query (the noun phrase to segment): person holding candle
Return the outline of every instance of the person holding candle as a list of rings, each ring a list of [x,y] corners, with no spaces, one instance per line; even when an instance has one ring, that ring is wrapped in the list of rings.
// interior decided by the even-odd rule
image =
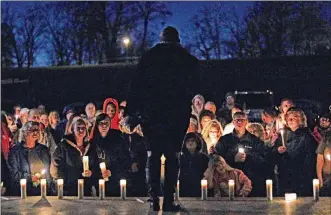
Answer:
[[[276,121],[277,127],[277,131],[282,128],[286,127],[286,121],[285,116],[287,112],[291,107],[295,107],[295,105],[292,99],[287,98],[283,98],[281,101],[279,108],[280,113]]]
[[[238,112],[233,115],[233,123],[235,127],[232,133],[226,135],[222,137],[215,147],[215,152],[224,158],[229,165],[233,167],[243,171],[248,177],[252,182],[253,189],[249,196],[265,196],[265,187],[266,173],[267,163],[265,159],[265,155],[267,151],[266,148],[261,140],[247,131],[246,129],[247,121],[247,115],[243,112]],[[242,147],[244,152],[238,150]]]
[[[220,139],[222,135],[223,130],[220,123],[216,120],[212,120],[205,126],[201,134],[205,144],[206,144],[206,146],[202,148],[202,152],[206,154],[209,154],[214,152],[214,148],[217,143]]]
[[[9,153],[8,164],[12,186],[11,185],[13,195],[19,195],[20,189],[20,179],[27,179],[27,191],[28,195],[40,195],[40,179],[43,178],[47,179],[48,183],[49,194],[51,193],[51,189],[50,160],[50,156],[48,148],[38,142],[40,134],[39,123],[37,122],[27,121],[21,129],[22,135],[22,141],[18,143],[11,149]],[[44,174],[41,174],[42,170],[46,170]]]
[[[138,119],[131,117],[130,118],[126,117],[121,121],[121,125],[120,127],[124,137],[124,142],[128,144],[128,148],[131,156],[132,161],[132,165],[130,177],[132,182],[132,186],[131,188],[130,195],[135,196],[146,196],[147,192],[146,175],[147,151],[148,147],[149,147],[148,143],[143,134],[141,126]]]
[[[222,157],[214,153],[210,158],[207,169],[204,174],[204,178],[208,181],[208,188],[213,191],[215,197],[229,196],[229,180],[234,180],[234,193],[236,196],[247,197],[250,193],[252,189],[252,184],[250,179],[245,175],[243,171],[230,167]]]
[[[92,185],[97,185],[97,181],[98,177],[97,172],[99,172],[99,164],[96,157],[95,149],[92,144],[89,143],[87,139],[87,126],[84,120],[80,118],[73,121],[70,134],[64,136],[62,140],[58,145],[54,153],[52,158],[51,171],[52,175],[55,180],[60,179],[64,179],[64,196],[77,196],[77,187],[78,179],[84,179],[84,195],[91,195],[91,191]],[[83,157],[88,156],[88,168],[90,169],[84,171],[84,163]]]
[[[317,164],[316,168],[318,180],[319,180],[319,184],[321,188],[320,192],[321,196],[331,196],[331,131],[327,131],[325,135],[318,147],[316,151],[317,155]]]
[[[270,154],[268,155],[278,167],[279,177],[280,195],[282,196],[286,193],[297,193],[298,196],[312,196],[312,181],[316,176],[316,156],[315,152],[317,144],[311,133],[307,127],[307,122],[305,114],[302,110],[296,108],[292,108],[287,111],[285,116],[286,124],[290,130],[288,136],[285,146],[283,145],[281,135],[277,140]]]
[[[96,152],[98,163],[105,162],[106,166],[106,171],[101,171],[99,167],[98,172],[99,178],[104,178],[109,177],[109,181],[106,184],[106,196],[120,196],[120,188],[119,183],[121,179],[126,179],[127,183],[128,189],[131,189],[130,171],[136,171],[137,165],[132,165],[130,154],[128,147],[128,143],[124,139],[121,132],[119,130],[111,129],[111,121],[110,116],[104,113],[96,116],[96,123],[93,132],[93,136],[91,140],[92,144],[96,147]]]
[[[181,197],[199,197],[201,194],[200,182],[203,177],[203,174],[207,168],[209,159],[207,155],[201,151],[202,142],[200,137],[195,133],[187,133],[185,136],[180,157],[180,168],[179,173],[180,189],[179,189]]]

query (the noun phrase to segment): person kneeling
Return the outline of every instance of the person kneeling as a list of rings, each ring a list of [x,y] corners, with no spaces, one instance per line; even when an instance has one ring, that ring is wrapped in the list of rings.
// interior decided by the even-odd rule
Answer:
[[[233,179],[235,183],[234,193],[235,191],[235,196],[239,196],[244,197],[248,196],[252,189],[251,181],[241,170],[235,169],[229,166],[222,157],[214,153],[210,158],[207,171],[205,171],[204,176],[208,183],[208,189],[212,189],[215,197],[228,196],[229,192],[228,181]]]

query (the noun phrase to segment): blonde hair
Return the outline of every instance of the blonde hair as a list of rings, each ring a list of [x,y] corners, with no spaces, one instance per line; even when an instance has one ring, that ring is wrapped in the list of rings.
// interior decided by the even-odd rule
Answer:
[[[223,131],[223,129],[221,125],[218,121],[214,119],[215,120],[211,120],[202,131],[201,133],[203,138],[205,141],[209,140],[209,132],[211,129],[212,128],[218,128],[219,130],[217,136],[218,136],[218,140],[222,135]]]
[[[307,118],[305,114],[302,110],[298,109],[292,109],[288,110],[285,116],[286,123],[287,125],[287,120],[288,116],[292,114],[293,115],[297,118],[299,119],[299,127],[302,128],[307,127]]]
[[[263,124],[257,123],[251,123],[247,124],[246,128],[247,130],[251,128],[251,129],[255,129],[257,131],[258,135],[257,137],[261,140],[264,141],[265,139],[265,130],[263,126],[261,125]]]
[[[56,111],[51,111],[49,114],[48,118],[49,120],[50,125],[52,122],[52,117],[54,117],[55,118],[57,123],[60,123],[60,117],[58,112]]]

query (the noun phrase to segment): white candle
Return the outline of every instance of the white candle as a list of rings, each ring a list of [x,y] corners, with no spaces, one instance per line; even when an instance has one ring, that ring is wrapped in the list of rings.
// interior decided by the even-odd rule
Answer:
[[[285,193],[285,199],[288,203],[289,202],[293,201],[297,199],[297,194],[295,193]]]
[[[235,184],[234,180],[230,180],[228,181],[229,191],[229,200],[232,200],[230,201],[234,200],[234,186]]]
[[[41,172],[41,176],[42,176],[46,173],[45,169],[42,169]]]
[[[101,200],[105,199],[105,180],[103,179],[99,179],[99,199]]]
[[[285,148],[285,130],[286,129],[282,128],[279,130],[281,135],[282,140],[282,144]]]
[[[88,170],[89,170],[89,157],[87,156],[83,156],[83,168],[84,172]]]
[[[83,199],[84,197],[84,179],[78,179],[78,199]]]
[[[121,196],[121,199],[124,200],[126,199],[126,181],[127,180],[123,179],[121,180],[120,181]]]
[[[41,179],[41,198],[46,198],[47,192],[47,183],[46,179]]]
[[[201,200],[206,200],[207,198],[207,180],[201,180]]]
[[[272,180],[266,180],[266,188],[267,200],[269,201],[273,200],[273,185],[272,187],[273,183]]]
[[[26,199],[27,197],[26,183],[26,179],[22,179],[20,180],[21,194],[21,199]]]
[[[178,179],[177,183],[175,195],[175,200],[178,201],[179,199],[179,184],[180,186],[179,182],[180,183]]]
[[[241,147],[239,147],[238,150],[239,153],[245,153],[245,149]]]
[[[331,161],[331,155],[329,154],[327,154],[326,157],[327,160]]]
[[[64,185],[63,179],[57,179],[57,185],[58,195],[58,199],[63,199],[63,183]]]
[[[161,161],[161,181],[164,181],[165,173],[165,161],[166,159],[164,155],[162,155],[160,159]]]
[[[107,169],[106,170],[106,166],[105,162],[101,162],[100,165],[99,164],[102,173],[106,171]],[[108,181],[109,180],[107,176],[106,178],[103,179],[106,181]]]
[[[319,201],[319,180],[317,179],[313,179],[313,191],[314,199],[315,201]]]

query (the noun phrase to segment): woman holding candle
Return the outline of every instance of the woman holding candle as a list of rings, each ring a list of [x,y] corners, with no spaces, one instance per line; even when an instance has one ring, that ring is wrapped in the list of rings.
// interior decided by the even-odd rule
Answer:
[[[91,195],[91,191],[92,185],[97,185],[97,181],[98,177],[97,173],[99,168],[99,163],[96,162],[96,158],[95,149],[87,140],[87,126],[84,120],[79,118],[73,121],[71,128],[71,134],[65,135],[62,140],[57,147],[54,153],[52,158],[51,173],[55,180],[60,179],[64,179],[64,195],[75,196],[77,195],[77,187],[78,179],[84,179],[84,195]],[[84,172],[84,162],[87,162],[82,158],[86,156],[88,160],[87,170],[86,166]]]
[[[201,138],[197,134],[192,132],[193,133],[187,133],[185,137],[180,158],[179,182],[180,182],[179,186],[180,196],[183,197],[200,197],[201,193],[200,183],[204,173],[208,166],[208,160],[209,160],[208,156],[200,151],[202,144]]]
[[[234,180],[234,195],[244,197],[248,196],[252,189],[251,181],[241,170],[235,169],[229,166],[226,162],[221,156],[214,154],[210,159],[207,169],[204,174],[206,179],[208,183],[208,188],[213,190],[215,197],[228,196],[229,194],[229,180]]]
[[[316,156],[315,152],[317,144],[307,127],[306,117],[302,110],[294,108],[290,108],[285,115],[286,123],[290,130],[288,136],[287,142],[283,145],[281,136],[278,138],[271,152],[273,154],[270,157],[278,167],[279,171],[279,176],[280,196],[287,192],[293,192],[298,194],[298,196],[312,196],[312,181],[316,176]]]
[[[93,132],[93,136],[91,140],[92,144],[96,147],[96,154],[98,159],[98,163],[105,162],[106,170],[101,172],[99,167],[98,172],[99,178],[109,177],[109,181],[106,184],[106,196],[120,196],[120,188],[119,183],[121,179],[126,179],[127,183],[128,189],[131,187],[131,183],[129,179],[131,170],[135,170],[133,166],[128,148],[128,144],[124,142],[124,138],[119,130],[110,129],[111,124],[111,120],[108,115],[103,113],[97,116],[96,121],[95,127]]]
[[[317,155],[317,164],[316,168],[318,180],[319,180],[319,184],[321,188],[320,192],[321,196],[331,196],[331,131],[328,131],[325,135],[318,147],[316,151]]]
[[[208,154],[213,153],[215,145],[216,145],[222,135],[223,130],[220,123],[216,120],[211,120],[202,131],[202,136],[206,144],[206,147],[207,151],[201,150],[205,153]]]
[[[22,142],[16,144],[9,152],[8,165],[10,173],[10,177],[12,185],[11,188],[14,195],[19,195],[20,187],[20,179],[27,179],[27,191],[28,195],[40,195],[40,179],[44,178],[47,179],[47,183],[49,191],[48,194],[50,194],[51,190],[50,160],[50,156],[48,148],[38,142],[40,135],[39,123],[30,121],[25,123],[21,129],[22,135]],[[45,170],[43,175],[42,170]]]

